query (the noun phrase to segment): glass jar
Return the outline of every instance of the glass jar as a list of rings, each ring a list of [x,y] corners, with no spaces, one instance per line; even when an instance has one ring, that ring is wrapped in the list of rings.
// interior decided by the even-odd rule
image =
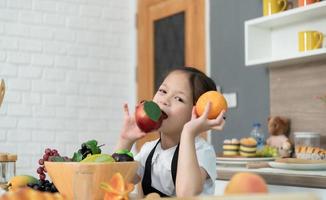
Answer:
[[[17,155],[13,154],[4,153],[0,153],[0,184],[7,184],[7,183],[10,179],[11,178],[16,175],[16,165]]]
[[[17,155],[15,154],[8,154],[7,167],[7,181],[11,179],[12,177],[16,176],[16,167]]]
[[[0,184],[3,185],[1,184],[6,184],[7,182],[7,176],[6,178],[7,172],[7,165],[8,155],[4,153],[0,153]]]
[[[311,132],[295,132],[294,135],[294,143],[296,147],[299,146],[317,147],[320,147],[320,135],[319,133]]]

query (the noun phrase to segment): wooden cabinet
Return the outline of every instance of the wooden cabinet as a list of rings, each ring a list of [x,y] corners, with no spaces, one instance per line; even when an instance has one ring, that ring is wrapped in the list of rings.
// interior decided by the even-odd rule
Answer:
[[[326,36],[326,1],[323,1],[303,7],[296,8],[283,12],[246,21],[245,24],[245,66],[251,66],[263,64],[267,64],[270,66],[275,66],[292,64],[312,61],[322,59],[326,59],[326,54],[325,37],[323,47],[320,49],[304,52],[298,52],[298,32],[309,30],[317,30],[324,33]]]

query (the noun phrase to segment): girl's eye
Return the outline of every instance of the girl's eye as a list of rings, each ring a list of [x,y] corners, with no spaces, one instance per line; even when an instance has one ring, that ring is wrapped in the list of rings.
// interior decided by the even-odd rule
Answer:
[[[166,94],[166,90],[162,89],[157,90],[161,93],[162,93]]]
[[[179,97],[175,97],[176,100],[183,103],[185,101],[183,99]]]

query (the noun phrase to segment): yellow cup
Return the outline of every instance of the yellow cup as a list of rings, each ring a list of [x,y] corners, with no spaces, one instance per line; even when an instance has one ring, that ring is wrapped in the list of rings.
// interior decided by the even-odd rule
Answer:
[[[288,1],[286,0],[263,0],[263,15],[266,16],[286,10],[288,5]]]
[[[322,33],[318,31],[303,31],[298,33],[298,37],[299,51],[301,52],[316,49],[318,49],[322,47],[323,40],[324,36],[323,33]]]

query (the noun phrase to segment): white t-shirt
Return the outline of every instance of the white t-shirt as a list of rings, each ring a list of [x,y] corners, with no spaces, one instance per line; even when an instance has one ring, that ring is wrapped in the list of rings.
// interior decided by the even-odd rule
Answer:
[[[152,162],[152,187],[153,187],[167,195],[172,196],[176,195],[174,184],[172,179],[171,170],[171,164],[172,160],[176,147],[176,146],[163,150],[160,142],[157,146],[153,155]],[[206,170],[206,171],[209,176],[206,180],[204,184],[203,191],[200,195],[213,195],[215,190],[216,168],[216,155],[213,146],[200,137],[196,137],[195,142],[196,153],[199,164],[199,166]],[[151,151],[154,147],[158,140],[145,143],[142,147],[139,153],[135,156],[135,160],[140,161],[140,166],[138,170],[138,175],[143,178],[145,168],[145,164],[148,156]],[[191,176],[191,174],[188,175]]]

